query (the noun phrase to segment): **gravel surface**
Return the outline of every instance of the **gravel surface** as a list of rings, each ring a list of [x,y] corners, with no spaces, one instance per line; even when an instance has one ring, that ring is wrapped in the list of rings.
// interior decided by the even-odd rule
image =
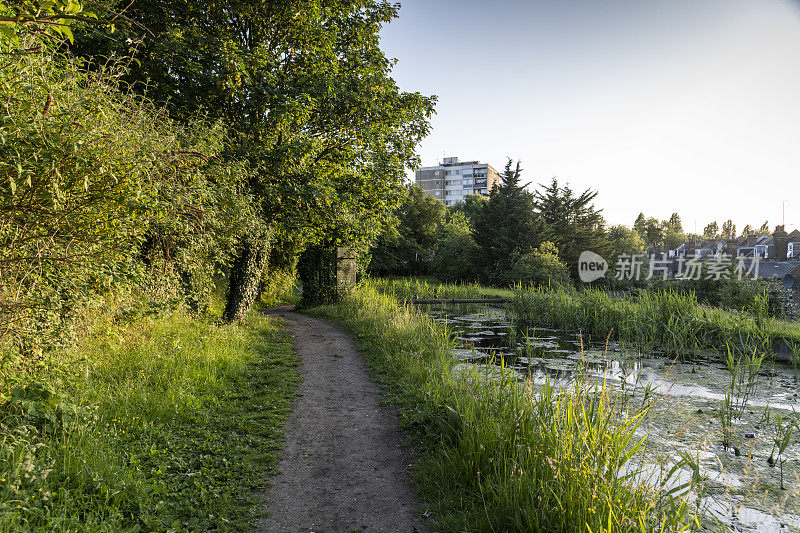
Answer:
[[[399,418],[391,408],[381,404],[380,390],[371,380],[356,344],[344,330],[323,320],[284,310],[275,310],[271,314],[284,318],[302,362],[303,381],[298,390],[300,395],[286,424],[283,455],[270,488],[264,496],[270,513],[261,521],[256,531],[269,533],[302,532],[332,533],[361,531],[378,532],[425,532],[430,531],[412,512],[421,506],[411,487],[408,469],[411,462],[411,451],[400,446],[403,442]]]

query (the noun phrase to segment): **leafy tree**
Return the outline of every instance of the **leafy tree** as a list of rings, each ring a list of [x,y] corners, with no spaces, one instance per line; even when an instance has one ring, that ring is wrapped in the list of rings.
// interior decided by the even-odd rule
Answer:
[[[678,213],[673,213],[670,218],[667,222],[668,226],[670,232],[679,233],[684,233],[681,219]]]
[[[746,225],[742,231],[742,236],[745,237],[754,232],[754,230],[752,226],[748,224],[749,225]]]
[[[476,260],[481,252],[481,248],[469,233],[453,234],[446,237],[439,243],[433,261],[433,271],[440,280],[447,281],[471,281],[481,278],[482,274]]]
[[[497,282],[499,274],[507,270],[512,253],[519,251],[524,253],[531,250],[543,241],[544,227],[540,218],[534,210],[535,203],[533,195],[525,189],[525,185],[519,184],[522,170],[519,161],[514,169],[510,158],[505,166],[505,170],[500,176],[500,184],[494,187],[486,204],[476,215],[474,220],[473,238],[480,248],[480,252],[476,260],[482,279],[488,282]]]
[[[127,81],[167,107],[171,115],[185,122],[200,114],[223,121],[230,129],[231,142],[224,156],[245,159],[253,171],[246,190],[258,205],[258,220],[242,243],[232,269],[226,319],[240,319],[254,301],[269,256],[288,264],[308,244],[350,244],[375,238],[397,204],[405,168],[416,164],[415,146],[427,132],[434,99],[400,91],[389,75],[392,64],[379,48],[379,28],[397,15],[399,6],[373,0],[345,0],[334,2],[307,0],[244,2],[237,0],[207,2],[143,0],[132,4],[125,14],[133,22],[114,39],[93,39],[79,50],[87,57],[128,52],[125,43],[135,42],[137,63],[133,64]]]
[[[769,235],[770,233],[768,220],[766,220],[759,229],[759,233],[763,235]]]
[[[650,217],[643,223],[644,231],[643,238],[648,245],[653,246],[661,246],[664,242],[666,233],[664,224],[652,217]]]
[[[630,255],[644,253],[646,249],[646,244],[638,232],[623,225],[616,225],[608,228],[607,237],[611,247],[611,252],[609,256],[610,263],[614,264],[619,256],[623,254]]]
[[[449,209],[447,215],[445,223],[441,225],[438,234],[438,240],[433,261],[433,273],[439,278],[446,281],[474,281],[479,277],[476,265],[476,259],[479,253],[477,245],[471,236],[471,225],[467,219],[461,211]]]
[[[719,232],[719,228],[717,222],[713,222],[709,224],[704,228],[703,236],[707,239],[712,239],[717,236]]]
[[[470,234],[471,230],[470,222],[462,212],[448,209],[445,214],[444,223],[440,224],[437,233],[437,241],[440,242],[450,237]]]
[[[723,223],[722,228],[722,236],[726,239],[734,239],[736,236],[736,225],[730,219]]]
[[[686,234],[680,233],[669,232],[664,234],[664,245],[670,250],[674,250],[678,248],[685,242],[686,238]]]
[[[634,225],[634,229],[648,246],[657,247],[664,245],[669,249],[677,249],[686,239],[686,235],[683,230],[681,218],[678,213],[673,213],[669,219],[661,221],[653,217],[645,218],[644,214],[640,213]]]
[[[435,248],[442,235],[442,229],[445,225],[446,208],[440,201],[428,195],[418,185],[410,185],[402,203],[395,212],[398,224],[388,226],[378,239],[372,251],[372,258],[369,268],[371,272],[381,275],[391,274],[398,275],[417,275],[429,273],[430,265]]]
[[[462,213],[470,226],[472,226],[479,213],[486,205],[488,201],[484,195],[472,194],[466,196],[462,202],[459,202],[449,208],[450,212],[455,213]]]
[[[678,213],[673,213],[668,220],[664,221],[662,225],[664,232],[664,243],[667,248],[671,250],[677,249],[686,239],[686,235],[683,230],[682,226],[682,222]]]
[[[63,38],[75,42],[71,27],[76,23],[95,26],[108,26],[113,27],[115,23],[126,24],[125,18],[99,19],[95,13],[85,9],[85,5],[76,0],[0,0],[0,45],[19,51],[20,46],[32,45],[26,49],[22,48],[22,53],[40,50],[43,43],[51,44]]]
[[[568,265],[576,266],[581,253],[586,250],[591,250],[602,255],[608,254],[611,247],[604,230],[604,220],[600,210],[596,209],[593,202],[598,193],[589,189],[576,195],[569,186],[560,187],[557,180],[553,178],[549,186],[542,186],[534,195],[534,206],[540,215],[546,226],[548,239],[554,243],[560,251],[561,258]]]
[[[643,212],[640,212],[636,219],[634,223],[633,228],[640,236],[644,240],[646,237],[646,230],[647,220]]]

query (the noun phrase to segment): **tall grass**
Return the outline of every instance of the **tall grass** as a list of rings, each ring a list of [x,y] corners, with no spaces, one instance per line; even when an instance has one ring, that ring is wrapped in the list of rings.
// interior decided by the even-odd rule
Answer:
[[[220,326],[175,311],[119,324],[109,319],[106,331],[86,340],[83,345],[64,353],[36,374],[19,376],[16,383],[7,382],[0,408],[0,531],[42,530],[53,531],[160,531],[237,530],[246,528],[255,508],[254,489],[264,485],[265,474],[276,461],[281,422],[288,410],[298,376],[289,340],[276,321],[256,315],[242,325]]]
[[[530,288],[518,290],[511,305],[514,318],[522,325],[535,325],[576,330],[605,338],[609,336],[632,344],[645,354],[659,348],[672,355],[691,355],[701,348],[708,348],[723,353],[724,347],[730,345],[743,352],[751,352],[755,349],[769,351],[776,349],[778,341],[788,344],[800,342],[800,327],[797,323],[777,321],[762,314],[738,313],[700,306],[694,294],[665,291],[642,292],[636,299],[630,300],[613,297],[601,291],[590,289],[580,290]]]
[[[513,291],[508,290],[484,287],[476,283],[441,284],[423,278],[372,278],[365,281],[369,286],[382,293],[389,294],[402,301],[407,301],[416,298],[424,298],[428,299],[439,298],[445,299],[504,298],[509,298],[513,296]]]
[[[685,500],[669,496],[636,480],[638,472],[630,461],[642,443],[633,436],[647,409],[623,402],[601,384],[581,380],[563,388],[520,383],[508,371],[483,372],[454,364],[452,341],[446,328],[425,315],[399,303],[395,295],[378,293],[375,282],[358,288],[342,303],[313,311],[342,323],[356,334],[372,372],[399,409],[416,450],[417,463],[414,477],[421,497],[430,504],[432,524],[440,531],[649,531],[682,529],[696,523]]]

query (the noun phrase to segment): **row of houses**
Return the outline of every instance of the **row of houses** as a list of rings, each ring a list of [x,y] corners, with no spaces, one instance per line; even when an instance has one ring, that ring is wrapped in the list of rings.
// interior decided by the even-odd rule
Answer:
[[[800,230],[796,229],[790,233],[785,232],[784,226],[777,226],[773,235],[752,233],[735,239],[718,239],[688,240],[675,250],[669,250],[669,258],[691,256],[712,257],[724,254],[730,257],[738,257],[742,256],[750,258],[759,257],[766,260],[775,261],[800,260]]]
[[[744,270],[761,279],[776,279],[782,282],[786,288],[792,291],[794,303],[800,309],[800,231],[795,230],[788,234],[782,226],[777,226],[772,235],[752,234],[735,239],[718,239],[688,240],[675,250],[659,250],[651,248],[650,252],[655,259],[660,260],[668,265],[667,270],[670,277],[680,277],[687,260],[713,263],[723,257],[731,259]]]

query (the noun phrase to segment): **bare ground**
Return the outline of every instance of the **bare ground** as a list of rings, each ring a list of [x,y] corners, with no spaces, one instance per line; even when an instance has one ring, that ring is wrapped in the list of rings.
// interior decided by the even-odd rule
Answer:
[[[403,439],[398,416],[389,407],[382,405],[379,389],[370,379],[356,345],[349,335],[340,328],[325,321],[289,311],[275,310],[273,314],[284,318],[302,361],[303,383],[298,387],[299,396],[285,426],[286,441],[283,456],[278,465],[279,472],[265,496],[270,514],[260,522],[257,531],[270,533],[301,532],[421,532],[430,530],[411,512],[420,506],[411,486],[408,468],[411,462],[411,452],[401,446]]]

